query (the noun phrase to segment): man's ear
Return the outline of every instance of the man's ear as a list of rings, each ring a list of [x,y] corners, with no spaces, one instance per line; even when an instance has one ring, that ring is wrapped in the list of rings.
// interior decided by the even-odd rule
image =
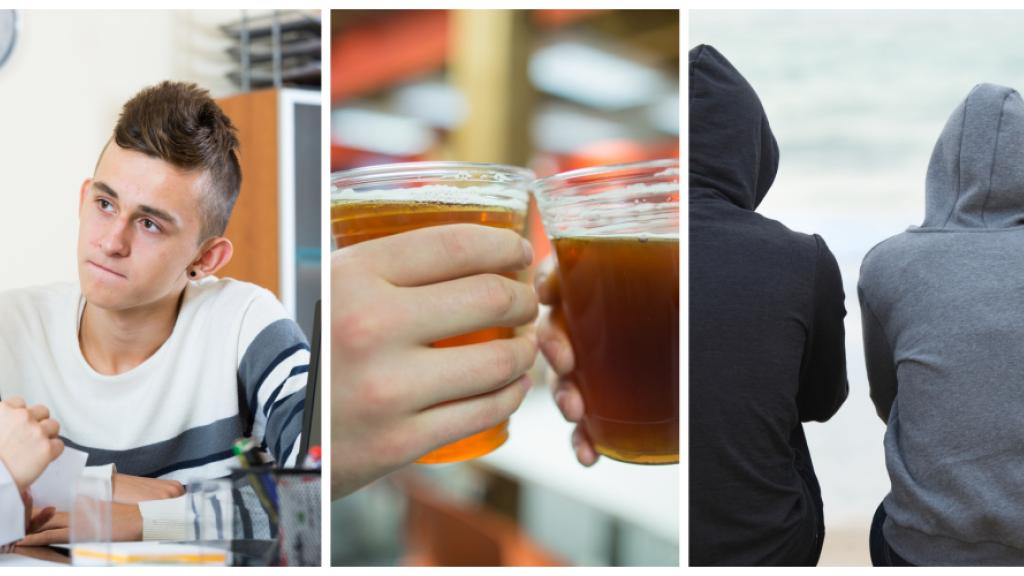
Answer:
[[[206,241],[199,256],[190,266],[188,272],[188,280],[198,280],[206,276],[213,275],[230,261],[233,254],[233,245],[226,237],[216,237]]]
[[[93,181],[91,178],[86,178],[83,182],[80,189],[80,195],[79,210],[83,207],[85,200]]]

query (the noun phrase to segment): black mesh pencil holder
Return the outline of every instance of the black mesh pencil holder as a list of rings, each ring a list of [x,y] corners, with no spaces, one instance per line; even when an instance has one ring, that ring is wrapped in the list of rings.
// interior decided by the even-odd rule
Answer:
[[[264,565],[297,566],[321,566],[321,471],[317,469],[276,469],[266,466],[234,470],[231,475],[235,513],[233,534],[236,540],[251,542],[264,542],[262,550],[250,551],[250,555],[259,555],[258,562]]]

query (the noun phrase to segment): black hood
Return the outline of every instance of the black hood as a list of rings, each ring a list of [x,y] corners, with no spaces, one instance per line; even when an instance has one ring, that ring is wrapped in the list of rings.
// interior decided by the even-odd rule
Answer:
[[[753,210],[760,204],[775,178],[779,160],[779,150],[758,96],[750,85],[725,57],[710,45],[699,45],[689,51],[689,184],[691,196],[711,194],[722,197],[740,207]]]

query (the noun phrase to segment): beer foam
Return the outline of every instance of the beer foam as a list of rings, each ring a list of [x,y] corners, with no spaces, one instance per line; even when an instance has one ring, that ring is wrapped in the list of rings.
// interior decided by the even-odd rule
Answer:
[[[678,202],[644,202],[653,196],[679,193],[678,182],[659,182],[654,183],[640,183],[617,188],[613,188],[589,195],[561,196],[539,195],[545,228],[552,238],[617,238],[679,240],[679,219]],[[629,221],[623,221],[628,212]]]
[[[422,203],[439,204],[470,205],[507,208],[511,210],[526,212],[528,204],[528,194],[526,190],[496,184],[462,187],[434,184],[417,187],[366,190],[358,191],[351,188],[335,188],[332,192],[332,201],[337,200],[368,202]]]

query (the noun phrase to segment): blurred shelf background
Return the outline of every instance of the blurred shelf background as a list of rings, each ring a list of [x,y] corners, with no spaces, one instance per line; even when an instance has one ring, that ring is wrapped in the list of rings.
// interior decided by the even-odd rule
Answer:
[[[242,189],[226,234],[234,243],[235,255],[221,274],[260,285],[274,292],[311,341],[315,303],[320,299],[321,267],[321,242],[320,229],[322,202],[321,179],[321,14],[319,10],[242,10],[215,28],[228,41],[222,50],[234,65],[225,73],[236,92],[218,100],[238,129],[241,145],[239,157],[243,170]]]
[[[541,177],[581,167],[664,158],[679,158],[679,11],[663,10],[337,10],[331,12],[331,171],[402,161],[449,160],[504,163],[530,167]],[[550,250],[534,208],[528,231],[540,261]]]
[[[264,13],[251,14],[243,9],[238,20],[218,27],[233,42],[226,50],[229,56],[238,63],[237,69],[227,74],[231,81],[243,91],[269,87],[298,86],[319,89],[321,82],[321,29],[320,12],[316,10],[274,10]]]

